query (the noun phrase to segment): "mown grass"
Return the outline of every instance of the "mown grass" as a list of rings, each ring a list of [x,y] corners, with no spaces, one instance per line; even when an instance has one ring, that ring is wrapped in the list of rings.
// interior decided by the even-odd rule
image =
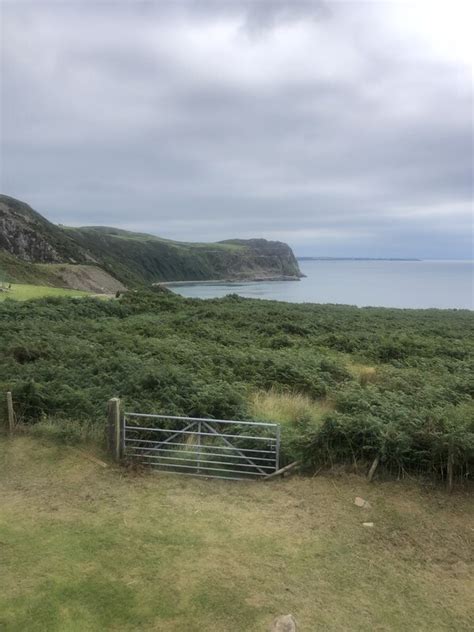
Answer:
[[[83,291],[66,289],[62,288],[25,284],[11,284],[11,289],[6,292],[0,292],[0,301],[8,299],[18,300],[22,301],[26,300],[51,296],[58,297],[78,297],[90,295],[90,293]]]
[[[0,593],[0,629],[9,632],[54,632],[143,630],[239,632],[266,631],[275,615],[292,612],[303,631],[364,630],[471,630],[473,621],[472,500],[466,495],[449,495],[406,483],[370,485],[358,477],[291,478],[271,483],[237,483],[125,471],[113,466],[104,469],[67,447],[35,437],[0,438],[0,554],[2,562],[2,589]],[[368,511],[353,505],[356,494],[371,501]],[[362,527],[363,521],[374,521],[374,529]]]

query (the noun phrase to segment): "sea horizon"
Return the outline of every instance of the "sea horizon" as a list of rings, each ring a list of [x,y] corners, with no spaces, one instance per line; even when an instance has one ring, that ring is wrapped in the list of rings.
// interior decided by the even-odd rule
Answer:
[[[474,279],[474,259],[422,259],[418,260],[343,258],[326,259],[322,258],[301,259],[297,257],[304,277],[298,281],[279,280],[257,281],[224,281],[207,280],[166,284],[180,295],[191,298],[218,298],[232,293],[247,298],[255,298],[296,303],[342,304],[363,307],[380,307],[410,309],[474,309],[473,287]]]

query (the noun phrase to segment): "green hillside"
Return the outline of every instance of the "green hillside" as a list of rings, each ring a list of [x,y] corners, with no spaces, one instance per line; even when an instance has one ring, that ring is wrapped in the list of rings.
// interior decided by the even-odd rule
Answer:
[[[23,283],[45,285],[56,285],[56,277],[49,269],[47,265],[43,266],[39,264],[34,264],[24,261],[18,257],[0,249],[0,283],[20,282]]]
[[[229,241],[209,244],[177,242],[166,240],[150,235],[103,227],[86,227],[84,228],[67,228],[67,233],[84,249],[92,254],[108,272],[126,284],[133,285],[143,282],[226,279],[300,275],[298,265],[290,248],[285,244],[263,240]]]
[[[163,281],[207,280],[216,279],[260,279],[288,277],[299,278],[301,274],[295,257],[289,246],[281,242],[273,242],[262,239],[248,240],[232,240],[215,243],[188,243],[162,239],[157,236],[105,227],[68,228],[52,224],[26,204],[8,196],[0,195],[0,280],[58,285],[55,271],[37,267],[36,264],[85,264],[98,266],[121,283],[131,287]],[[69,282],[73,283],[73,275],[68,275]]]

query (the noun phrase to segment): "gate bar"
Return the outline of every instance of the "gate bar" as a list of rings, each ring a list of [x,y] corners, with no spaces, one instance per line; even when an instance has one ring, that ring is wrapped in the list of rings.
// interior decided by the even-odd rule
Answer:
[[[271,441],[276,442],[276,438],[274,437],[251,436],[245,435],[238,435],[218,433],[216,430],[215,432],[209,433],[202,432],[201,435],[204,436],[212,436],[216,435],[220,437],[237,438],[246,439],[267,441]],[[125,430],[137,430],[157,432],[168,432],[179,434],[189,434],[193,435],[197,434],[196,431],[177,430],[171,429],[162,429],[142,427],[129,426],[125,426]],[[209,427],[207,423],[204,424]]]
[[[228,472],[247,475],[250,476],[266,476],[269,475],[265,472],[260,473],[256,472],[248,472],[241,470],[233,470],[226,468],[217,468],[208,467],[204,468],[207,471],[219,471]],[[196,469],[196,467],[192,468],[192,466],[173,464],[161,463],[157,463],[162,467],[172,467],[188,469]],[[144,458],[147,455],[143,455]]]
[[[253,464],[251,465],[232,462],[209,460],[201,460],[200,463],[211,463],[216,464],[231,465],[237,467],[253,467],[254,469],[258,469],[262,468],[274,470],[274,466]],[[172,457],[167,456],[155,455],[141,454],[142,458],[162,459],[174,461],[197,461],[197,459],[188,458]],[[199,465],[190,465],[185,467],[195,468],[199,469]],[[196,458],[199,453],[195,453]]]
[[[278,423],[262,422],[227,420],[209,418],[187,417],[164,415],[160,415],[139,413],[125,412],[124,415],[127,416],[151,418],[166,419],[186,421],[198,421],[230,424],[243,425],[249,425],[254,426],[257,422],[260,427],[261,426],[275,427],[279,425]]]
[[[188,453],[196,455],[201,454],[205,456],[216,456],[228,458],[241,458],[241,455],[222,453],[206,452],[202,452],[199,450],[190,450],[174,449],[158,448],[138,446],[131,445],[129,449],[136,450],[159,452],[170,453]],[[260,457],[256,456],[253,459],[275,463],[275,458]],[[211,446],[202,446],[201,444],[200,448],[207,447],[213,447]],[[176,444],[179,445],[187,445],[185,444]]]
[[[231,450],[237,450],[241,452],[256,452],[260,454],[268,454],[275,455],[275,449],[267,450],[260,449],[254,448],[240,448],[224,446],[212,445],[203,445],[202,443],[201,448],[204,449]],[[132,439],[126,438],[124,442],[132,444],[141,443],[150,443],[156,446],[157,442],[156,440],[136,439]],[[170,442],[165,445],[185,446],[189,444],[183,442]]]

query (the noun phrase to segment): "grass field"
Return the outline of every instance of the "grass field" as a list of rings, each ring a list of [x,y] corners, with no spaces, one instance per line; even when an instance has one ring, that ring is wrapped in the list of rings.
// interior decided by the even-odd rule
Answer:
[[[472,550],[474,506],[467,493],[447,496],[443,491],[423,488],[414,483],[381,483],[371,486],[356,476],[293,478],[267,483],[236,483],[124,471],[112,466],[103,468],[73,449],[39,438],[20,436],[12,439],[0,438],[0,559],[1,563],[0,630],[8,632],[75,632],[112,630],[245,632],[266,631],[275,616],[292,612],[303,631],[366,630],[472,630],[474,620]],[[356,494],[370,500],[370,510],[353,505]],[[374,521],[374,528],[363,527],[363,521]]]
[[[11,289],[7,292],[0,292],[0,301],[5,300],[8,298],[16,300],[25,300],[37,298],[41,298],[47,296],[67,296],[71,297],[78,296],[86,296],[90,293],[82,291],[65,289],[54,287],[25,284],[11,284]]]

